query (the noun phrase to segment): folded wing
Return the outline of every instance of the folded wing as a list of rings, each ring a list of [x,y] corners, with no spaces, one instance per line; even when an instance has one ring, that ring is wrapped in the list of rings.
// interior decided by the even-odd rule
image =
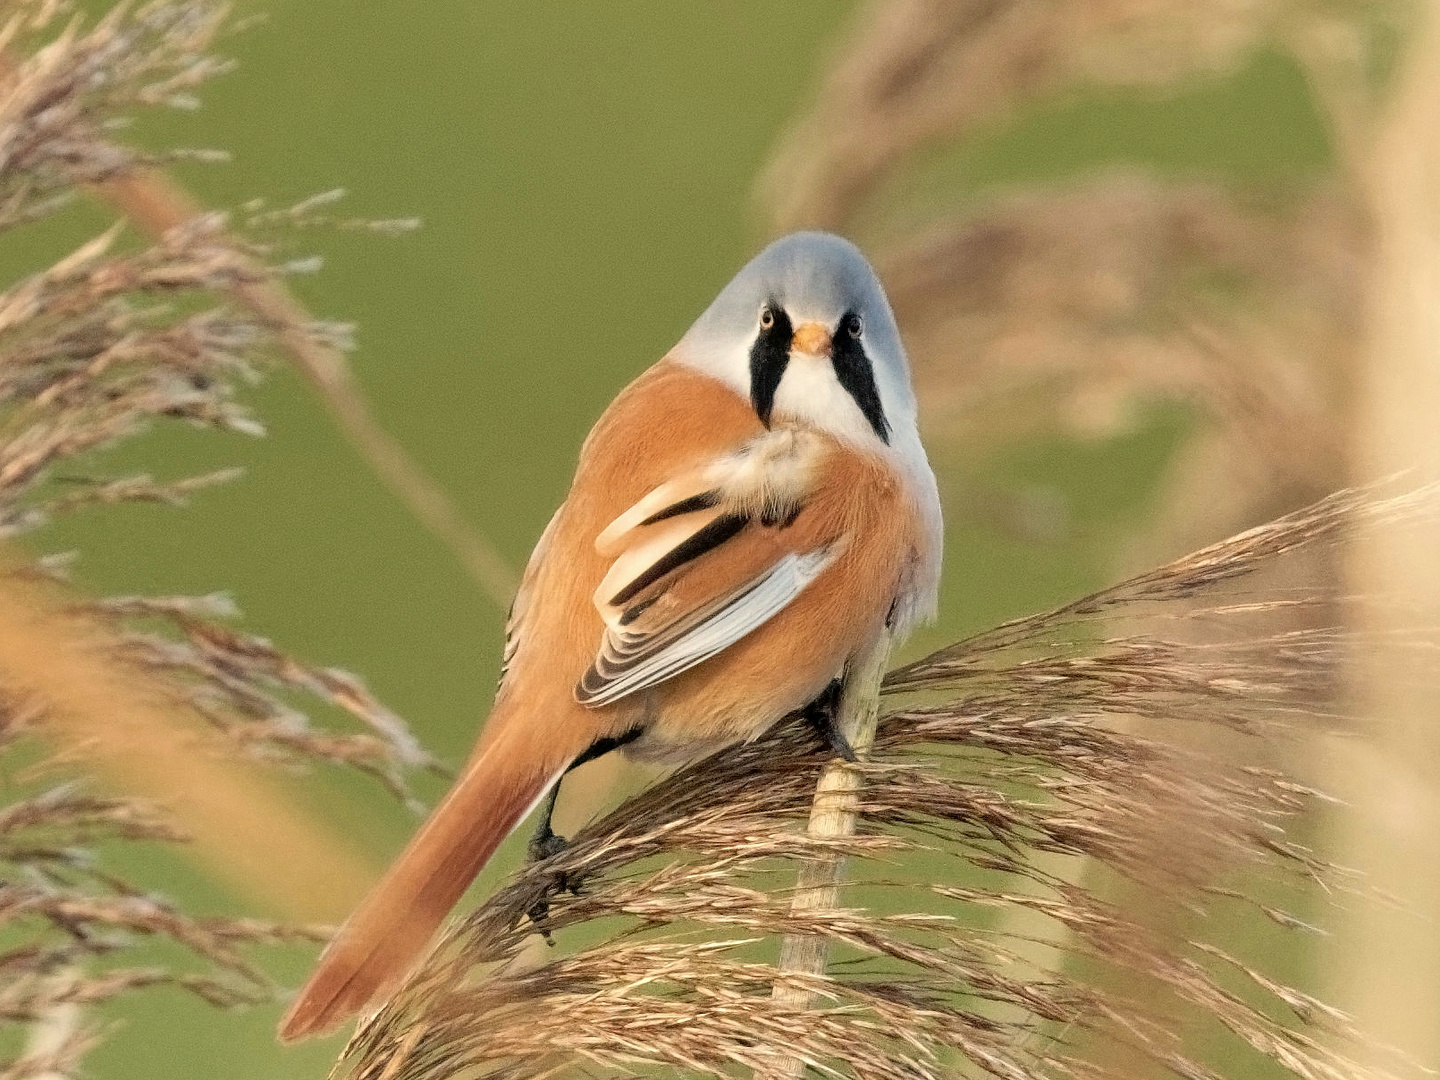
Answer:
[[[815,490],[828,447],[823,439],[808,432],[785,429],[771,432],[736,451],[658,487],[614,520],[596,539],[596,550],[614,561],[593,598],[606,626],[596,659],[575,689],[577,701],[598,708],[669,679],[712,657],[774,617],[820,575],[837,553],[835,542],[796,551],[787,531]]]

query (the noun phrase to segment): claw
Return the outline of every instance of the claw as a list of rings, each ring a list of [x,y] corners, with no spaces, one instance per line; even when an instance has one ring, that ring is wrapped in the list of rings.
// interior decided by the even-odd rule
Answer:
[[[556,944],[549,928],[544,925],[548,918],[550,905],[549,905],[548,893],[537,900],[526,912],[526,916],[546,943],[552,947]]]
[[[549,930],[543,926],[548,917],[550,906],[549,899],[551,895],[563,892],[579,895],[578,885],[572,883],[565,873],[556,873],[542,896],[527,910],[526,915],[548,945],[554,946],[554,940]],[[543,861],[564,851],[568,846],[568,841],[550,830],[547,823],[531,840],[527,849],[528,860],[531,864]]]
[[[532,863],[543,861],[565,850],[568,846],[568,840],[547,829],[534,835],[527,848],[528,861]]]
[[[542,862],[564,851],[568,846],[568,840],[554,833],[551,823],[560,785],[558,780],[551,788],[543,804],[539,825],[527,847],[528,863]],[[554,944],[551,934],[543,925],[549,914],[549,900],[552,895],[567,892],[576,896],[580,895],[580,880],[572,880],[562,872],[555,872],[543,895],[527,910],[526,915],[548,944]],[[619,734],[599,739],[573,761],[565,771],[626,745],[643,734],[643,728],[635,727]]]
[[[834,679],[827,687],[804,711],[805,719],[817,730],[833,753],[848,763],[856,763],[860,759],[836,722],[838,708],[843,684],[840,679]]]
[[[853,764],[859,762],[859,756],[841,730],[832,721],[825,732],[830,749],[845,762]]]

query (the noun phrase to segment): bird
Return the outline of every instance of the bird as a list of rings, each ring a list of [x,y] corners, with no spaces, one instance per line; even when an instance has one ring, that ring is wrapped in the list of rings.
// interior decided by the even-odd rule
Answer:
[[[338,931],[280,1024],[282,1041],[323,1033],[384,1001],[422,957],[434,933],[499,845],[543,802],[545,810],[530,853],[543,856],[559,845],[548,820],[562,777],[575,765],[612,751],[659,764],[693,763],[720,749],[757,738],[787,715],[811,709],[838,754],[852,757],[831,708],[850,664],[888,634],[897,641],[936,612],[942,549],[942,521],[937,486],[917,429],[917,405],[899,329],[880,280],[858,246],[834,234],[801,231],[773,241],[743,267],[669,352],[621,391],[584,440],[570,490],[534,547],[507,620],[499,687],[477,744],[458,778],[393,865]]]

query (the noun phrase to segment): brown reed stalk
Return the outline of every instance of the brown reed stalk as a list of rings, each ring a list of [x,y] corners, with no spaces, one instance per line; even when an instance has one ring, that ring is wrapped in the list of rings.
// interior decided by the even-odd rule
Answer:
[[[830,755],[803,724],[783,724],[757,743],[723,752],[670,777],[577,834],[566,851],[520,872],[453,928],[385,1009],[358,1031],[337,1072],[365,1080],[421,1080],[462,1074],[518,1078],[577,1074],[730,1076],[739,1067],[767,1075],[797,1059],[819,1074],[884,1079],[979,1074],[1008,1078],[1120,1076],[1105,1048],[1119,1046],[1177,1077],[1220,1077],[1200,1034],[1213,1027],[1305,1080],[1389,1076],[1356,1061],[1357,1034],[1343,1015],[1215,942],[1221,924],[1258,919],[1283,936],[1315,928],[1281,897],[1310,906],[1318,889],[1349,896],[1362,886],[1287,834],[1321,796],[1295,777],[1183,748],[1162,736],[1176,722],[1222,731],[1253,750],[1352,724],[1334,709],[1333,683],[1353,649],[1388,649],[1422,680],[1436,644],[1412,637],[1367,639],[1339,624],[1275,632],[1265,622],[1278,611],[1329,612],[1335,598],[1263,587],[1263,571],[1368,531],[1435,519],[1440,491],[1408,496],[1347,492],[1060,608],[977,635],[891,673],[871,755],[862,766],[854,834],[817,835],[804,827]],[[1041,857],[1093,861],[1175,914],[1166,928],[1108,902],[1105,891],[1042,868]],[[855,899],[845,906],[796,904],[785,860],[832,860],[851,859]],[[844,955],[824,972],[786,970],[775,949],[786,935],[820,937]],[[1066,930],[1045,940],[1070,963],[1025,958],[1026,938],[986,913],[1025,912]],[[526,942],[541,928],[559,943],[549,962],[536,962]],[[578,891],[552,896],[542,927],[525,914],[562,879]],[[1157,853],[1155,829],[1175,839]]]
[[[268,327],[319,396],[354,449],[417,519],[451,550],[485,595],[505,611],[518,585],[518,577],[493,542],[464,518],[442,487],[428,475],[403,446],[377,421],[352,373],[344,352],[309,332],[315,320],[281,283],[268,275],[257,274],[234,285],[234,296]],[[177,182],[157,169],[130,166],[94,186],[99,195],[156,239],[204,214],[202,208]]]

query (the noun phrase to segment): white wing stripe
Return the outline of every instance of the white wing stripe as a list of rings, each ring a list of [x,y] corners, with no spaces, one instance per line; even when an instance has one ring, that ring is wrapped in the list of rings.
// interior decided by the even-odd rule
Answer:
[[[765,574],[698,625],[612,681],[606,681],[595,693],[586,693],[583,683],[576,691],[578,701],[591,708],[608,705],[630,694],[677,675],[713,656],[768,621],[798,596],[832,562],[833,552],[829,547],[798,555],[787,555]]]

